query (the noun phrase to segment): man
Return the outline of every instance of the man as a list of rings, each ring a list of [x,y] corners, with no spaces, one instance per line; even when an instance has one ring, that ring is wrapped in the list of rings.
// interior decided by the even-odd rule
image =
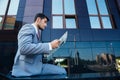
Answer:
[[[48,43],[43,43],[39,42],[40,40],[41,31],[44,30],[47,25],[47,23],[49,20],[44,14],[40,13],[39,13],[35,15],[34,23],[32,24],[27,24],[23,26],[20,30],[18,34],[18,48],[17,53],[14,60],[14,63],[12,71],[12,75],[16,77],[27,76],[37,75],[52,74],[66,74],[66,72],[64,68],[54,65],[50,64],[46,64],[42,63],[42,56],[44,53],[48,53],[49,55],[50,50],[51,50],[58,47],[60,42],[59,40],[56,40],[58,39],[52,41]]]

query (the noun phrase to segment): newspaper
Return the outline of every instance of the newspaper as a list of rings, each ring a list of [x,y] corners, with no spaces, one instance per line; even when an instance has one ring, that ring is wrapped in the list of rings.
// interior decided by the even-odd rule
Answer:
[[[47,57],[48,61],[52,56],[54,52],[55,53],[64,43],[66,43],[67,38],[68,34],[67,30],[60,38],[60,40],[59,38],[60,42],[59,47],[54,49],[50,51],[50,53]]]

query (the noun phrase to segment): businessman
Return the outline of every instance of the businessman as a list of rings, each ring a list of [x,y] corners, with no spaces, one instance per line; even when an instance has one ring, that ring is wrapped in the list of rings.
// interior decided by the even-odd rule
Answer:
[[[51,64],[44,64],[42,61],[42,55],[45,53],[49,54],[49,52],[53,49],[57,48],[59,45],[60,41],[56,39],[50,42],[46,43],[41,43],[40,38],[42,29],[43,31],[47,25],[48,20],[49,21],[48,17],[41,13],[37,13],[39,14],[36,14],[34,21],[34,23],[30,24],[25,24],[20,30],[18,34],[18,49],[15,57],[13,66],[12,71],[12,76],[18,77],[25,76],[41,75],[50,74],[66,74],[66,73],[65,69],[59,66],[58,66]]]

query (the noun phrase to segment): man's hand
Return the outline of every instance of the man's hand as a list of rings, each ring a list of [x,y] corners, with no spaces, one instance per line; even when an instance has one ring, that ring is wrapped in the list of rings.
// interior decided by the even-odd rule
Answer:
[[[52,49],[57,48],[59,46],[60,42],[57,38],[56,40],[54,40],[50,42]]]

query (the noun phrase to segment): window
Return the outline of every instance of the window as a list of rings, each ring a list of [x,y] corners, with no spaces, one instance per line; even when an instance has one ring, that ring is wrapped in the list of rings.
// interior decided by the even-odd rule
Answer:
[[[113,29],[112,23],[111,16],[109,13],[107,6],[106,2],[107,4],[107,1],[105,0],[86,0],[87,5],[88,9],[90,22],[92,30],[93,29]]]
[[[77,28],[76,23],[76,15],[75,8],[75,4],[74,0],[52,0],[52,23],[53,29],[61,29],[65,28],[70,29],[76,29]]]
[[[2,27],[4,19],[5,13],[7,6],[8,0],[0,0],[0,29],[2,29]]]
[[[16,18],[18,8],[19,2],[19,0],[0,0],[0,29],[3,30],[7,30],[14,29],[14,26]]]

